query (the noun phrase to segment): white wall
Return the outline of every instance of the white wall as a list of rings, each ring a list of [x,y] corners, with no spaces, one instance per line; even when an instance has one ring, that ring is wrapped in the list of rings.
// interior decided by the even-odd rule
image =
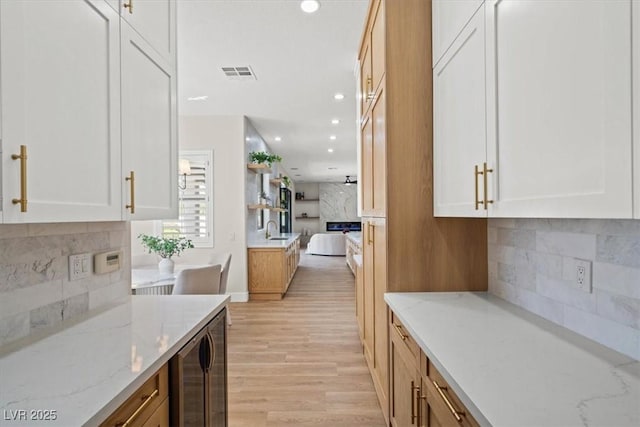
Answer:
[[[175,261],[179,263],[191,263],[206,262],[210,253],[230,252],[232,257],[227,289],[234,301],[244,301],[248,299],[245,219],[246,211],[244,182],[246,166],[243,116],[180,116],[179,121],[179,148],[186,150],[213,150],[213,163],[214,247],[189,249]],[[144,252],[136,237],[139,233],[155,233],[153,222],[132,222],[132,254],[134,258]]]

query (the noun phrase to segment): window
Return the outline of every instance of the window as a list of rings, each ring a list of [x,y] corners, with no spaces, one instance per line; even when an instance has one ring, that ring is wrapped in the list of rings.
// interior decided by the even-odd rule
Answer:
[[[258,189],[259,187],[258,194],[258,198],[259,202],[261,199],[260,195],[264,192],[265,192],[264,183],[265,182],[264,178],[264,174],[258,174]],[[257,229],[260,230],[264,228],[264,210],[260,208],[257,212]]]
[[[163,237],[177,237],[182,236],[192,240],[195,247],[213,247],[213,204],[212,197],[213,187],[212,183],[213,169],[213,156],[212,151],[188,151],[184,150],[180,152],[180,160],[188,160],[191,172],[185,176],[181,174],[178,179],[179,187],[179,216],[177,220],[169,220],[162,223]]]

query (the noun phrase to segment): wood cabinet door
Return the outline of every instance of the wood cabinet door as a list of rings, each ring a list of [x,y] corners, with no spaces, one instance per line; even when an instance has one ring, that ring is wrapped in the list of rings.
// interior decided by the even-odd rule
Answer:
[[[388,329],[388,313],[386,304],[384,300],[384,294],[387,290],[387,248],[386,221],[382,218],[375,218],[370,221],[370,239],[373,250],[373,265],[374,319],[374,367],[373,378],[385,418],[388,418]]]
[[[176,0],[121,0],[122,4],[121,10],[121,14],[123,18],[151,47],[167,61],[175,65],[176,51]]]
[[[484,9],[480,8],[460,34],[434,70],[433,76],[434,96],[434,163],[434,215],[439,216],[488,216],[483,205],[476,205],[476,199],[483,197],[483,177],[476,174],[474,167],[479,166],[481,170],[486,157],[485,53]]]
[[[550,2],[529,0],[491,0],[486,2],[487,34],[488,160],[494,172],[491,176],[494,203],[489,216],[514,217],[627,218],[632,217],[631,102],[631,1]]]
[[[366,115],[362,129],[361,147],[361,170],[360,177],[362,193],[362,216],[369,216],[373,215],[373,144],[373,123],[370,115]]]
[[[373,94],[377,93],[382,82],[385,71],[385,26],[384,13],[385,1],[379,1],[373,20],[371,27],[371,43],[370,47],[371,53],[371,76],[372,80],[371,91]]]
[[[356,314],[358,326],[359,336],[362,342],[364,341],[365,315],[365,307],[364,300],[365,296],[364,283],[364,272],[362,266],[359,264],[355,264],[355,276],[356,290],[355,294],[356,300]]]
[[[413,426],[417,425],[418,419],[418,402],[417,395],[420,391],[420,378],[415,365],[415,361],[404,350],[402,342],[398,343],[399,339],[389,331],[391,337],[390,342],[390,358],[389,362],[390,372],[390,405],[389,416],[390,424],[394,427],[400,427]]]
[[[383,217],[386,215],[387,191],[386,185],[387,181],[386,154],[387,156],[386,123],[386,106],[385,101],[386,93],[384,83],[377,94],[372,107],[372,131],[373,135],[372,148],[372,215],[379,217]]]
[[[363,341],[365,358],[371,370],[374,370],[374,339],[375,325],[374,321],[375,317],[375,271],[374,266],[375,254],[373,244],[373,238],[371,225],[369,220],[364,220],[363,243],[362,249],[363,253],[363,294],[364,306],[363,310],[364,320],[364,337]]]
[[[482,4],[484,0],[432,0],[432,33],[433,65],[434,67],[441,62],[441,58],[450,47],[463,28]]]
[[[0,1],[0,58],[2,129],[2,191],[4,223],[30,222],[97,221],[121,219],[120,150],[120,71],[119,18],[117,12],[102,0],[33,2],[25,1]],[[21,212],[20,204],[13,204],[11,200],[21,198],[21,160],[12,160],[12,155],[19,154],[21,144],[27,147],[26,188],[27,212]]]
[[[178,174],[177,161],[177,136],[176,81],[175,68],[161,56],[127,24],[123,23],[121,28],[122,58],[122,121],[123,173],[122,184],[125,189],[125,205],[131,205],[133,188],[135,199],[135,211],[126,210],[125,217],[132,220],[177,218],[177,178]],[[124,179],[132,170],[135,175],[134,185]]]
[[[360,85],[361,89],[360,91],[361,113],[363,117],[367,114],[374,91],[373,86],[372,74],[371,53],[371,48],[369,34],[365,34],[365,42],[363,46],[360,65]]]

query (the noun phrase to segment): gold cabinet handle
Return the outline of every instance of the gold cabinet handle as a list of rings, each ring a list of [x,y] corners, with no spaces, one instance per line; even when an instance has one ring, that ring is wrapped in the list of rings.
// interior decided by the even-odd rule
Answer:
[[[368,244],[372,244],[374,243],[373,230],[374,225],[370,222],[367,222],[367,238]]]
[[[139,415],[151,402],[155,397],[159,395],[159,390],[155,389],[149,396],[142,396],[143,402],[129,418],[123,423],[119,423],[115,424],[115,427],[126,427],[130,425]]]
[[[368,76],[366,82],[366,99],[369,101],[373,99],[374,99],[375,95],[372,85],[372,77]]]
[[[491,173],[495,170],[491,169],[487,169],[487,163],[485,162],[483,166],[484,189],[484,209],[487,210],[489,204],[493,204],[495,200],[489,200],[488,197],[488,173]]]
[[[124,177],[126,181],[129,181],[130,185],[130,200],[131,200],[130,204],[126,204],[126,209],[130,209],[130,213],[133,214],[135,213],[135,178],[134,171],[130,171],[130,175],[128,177]]]
[[[484,204],[484,202],[480,200],[479,201],[478,181],[478,177],[479,175],[483,175],[483,172],[478,170],[478,165],[474,165],[475,188],[475,210],[479,210],[479,205]]]
[[[444,392],[448,388],[445,386],[440,386],[434,379],[433,383],[436,389],[441,397],[444,401],[450,411],[455,418],[458,423],[462,421],[461,415],[465,415],[465,412],[456,410],[445,394]]]
[[[416,400],[416,396],[420,394],[420,388],[419,386],[415,386],[414,381],[411,381],[411,424],[413,425],[418,418],[418,415],[415,414]],[[415,395],[414,392],[418,392]]]
[[[408,337],[408,335],[405,335],[402,330],[401,326],[394,323],[392,323],[392,324],[397,332],[400,336],[403,341],[405,341]]]
[[[419,426],[423,425],[421,424],[422,418],[422,407],[421,402],[422,400],[426,401],[427,399],[425,395],[423,395],[420,388],[418,388],[416,395],[416,401],[418,406],[417,413],[417,425]]]
[[[12,154],[11,157],[14,160],[20,160],[20,199],[12,199],[12,204],[20,204],[20,212],[27,212],[27,147],[24,145],[20,145],[20,154]]]
[[[133,14],[133,0],[129,0],[129,2],[128,3],[124,3],[123,6],[126,9],[128,9],[130,14]]]

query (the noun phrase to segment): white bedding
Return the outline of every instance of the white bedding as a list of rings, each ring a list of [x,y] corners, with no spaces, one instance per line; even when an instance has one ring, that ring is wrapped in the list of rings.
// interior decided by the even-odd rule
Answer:
[[[339,255],[343,256],[346,255],[346,236],[341,233],[319,233],[312,236],[307,246],[306,254],[325,255]]]

